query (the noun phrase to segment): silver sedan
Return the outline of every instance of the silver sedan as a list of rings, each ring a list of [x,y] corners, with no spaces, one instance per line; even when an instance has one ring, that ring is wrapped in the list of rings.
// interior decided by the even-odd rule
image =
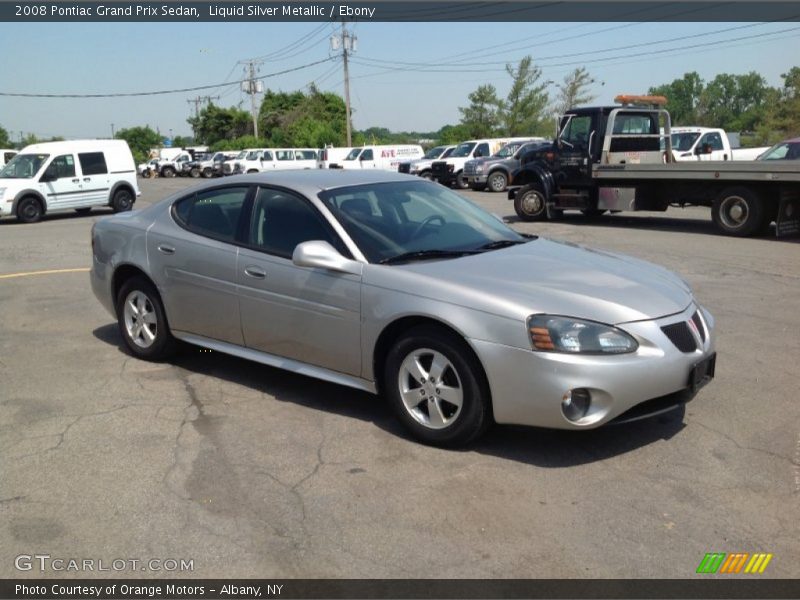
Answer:
[[[681,278],[657,266],[627,257],[519,234],[466,199],[440,185],[402,174],[319,170],[237,176],[184,191],[140,211],[115,215],[98,221],[92,232],[93,262],[91,281],[96,296],[117,320],[125,346],[134,356],[151,361],[167,358],[178,340],[384,396],[412,434],[426,443],[458,446],[478,437],[491,422],[586,430],[608,423],[635,420],[679,407],[715,375],[714,321]]]

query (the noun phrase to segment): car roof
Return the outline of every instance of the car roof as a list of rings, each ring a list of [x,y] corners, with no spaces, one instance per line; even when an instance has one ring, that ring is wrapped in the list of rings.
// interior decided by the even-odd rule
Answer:
[[[285,187],[297,190],[308,195],[314,195],[320,191],[363,184],[382,183],[404,181],[415,181],[419,182],[423,180],[416,176],[387,171],[377,170],[316,169],[297,170],[273,171],[228,177],[223,181],[233,184],[239,183],[260,184]],[[215,182],[208,182],[207,187],[215,187]]]

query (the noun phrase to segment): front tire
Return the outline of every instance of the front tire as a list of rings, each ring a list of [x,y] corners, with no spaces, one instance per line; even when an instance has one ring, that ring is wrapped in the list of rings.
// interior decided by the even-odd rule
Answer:
[[[114,194],[111,205],[115,213],[129,211],[132,209],[133,201],[133,196],[131,192],[122,188]]]
[[[213,168],[209,167],[205,167],[202,172],[202,176],[205,178],[211,178],[214,176],[214,172]]]
[[[432,172],[430,170],[426,170],[419,173],[419,177],[420,177],[427,180],[432,180],[433,178]]]
[[[546,201],[542,188],[537,184],[532,184],[522,187],[516,194],[514,200],[514,209],[520,219],[527,222],[544,220],[547,218],[546,209]]]
[[[166,178],[174,178],[176,175],[176,170],[172,167],[164,167],[161,172],[161,175]]]
[[[469,184],[466,178],[463,173],[463,171],[456,172],[455,181],[455,188],[463,190],[469,189]]]
[[[44,212],[41,202],[35,197],[30,196],[24,198],[19,201],[16,212],[17,219],[21,222],[26,223],[34,223],[40,220]]]
[[[498,193],[506,190],[508,182],[508,178],[504,172],[500,171],[495,171],[488,176],[487,185],[489,191]]]
[[[766,216],[762,200],[756,193],[747,188],[737,186],[723,190],[714,201],[712,207],[712,219],[715,225],[725,234],[738,237],[746,237],[754,234],[762,228]]]
[[[398,418],[416,439],[428,444],[440,446],[457,446],[466,444],[480,436],[491,423],[490,392],[480,363],[463,340],[447,330],[433,326],[419,326],[408,331],[389,352],[384,368],[383,388]]]
[[[144,277],[133,277],[123,284],[117,297],[116,309],[119,330],[128,351],[134,356],[145,360],[156,361],[165,359],[174,352],[175,341],[169,329],[164,309],[159,295],[154,286]]]

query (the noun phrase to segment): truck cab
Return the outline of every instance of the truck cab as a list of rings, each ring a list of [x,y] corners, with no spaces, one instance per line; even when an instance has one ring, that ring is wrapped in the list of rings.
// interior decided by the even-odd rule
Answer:
[[[604,211],[598,211],[598,188],[592,176],[594,165],[659,164],[670,160],[671,153],[669,114],[659,106],[666,101],[659,97],[621,96],[616,99],[620,105],[572,109],[560,117],[558,135],[551,146],[543,146],[523,156],[520,167],[511,177],[514,184],[522,187],[509,190],[509,198],[514,200],[516,212],[525,220],[535,220],[558,216],[565,209],[578,209],[589,215]],[[665,142],[662,151],[662,138]]]

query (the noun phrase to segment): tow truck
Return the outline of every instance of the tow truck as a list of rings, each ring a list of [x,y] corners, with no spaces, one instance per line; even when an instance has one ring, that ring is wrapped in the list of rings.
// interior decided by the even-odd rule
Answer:
[[[607,212],[638,211],[665,211],[670,207],[709,206],[714,224],[722,234],[741,237],[767,233],[772,222],[776,223],[777,237],[800,234],[800,166],[792,161],[715,161],[675,162],[671,145],[670,114],[663,108],[667,99],[661,96],[619,95],[614,99],[617,105],[569,109],[559,120],[558,135],[551,145],[541,146],[521,157],[520,167],[513,173],[508,194],[520,219],[526,221],[557,219],[567,210],[579,210],[589,216],[599,216]]]

